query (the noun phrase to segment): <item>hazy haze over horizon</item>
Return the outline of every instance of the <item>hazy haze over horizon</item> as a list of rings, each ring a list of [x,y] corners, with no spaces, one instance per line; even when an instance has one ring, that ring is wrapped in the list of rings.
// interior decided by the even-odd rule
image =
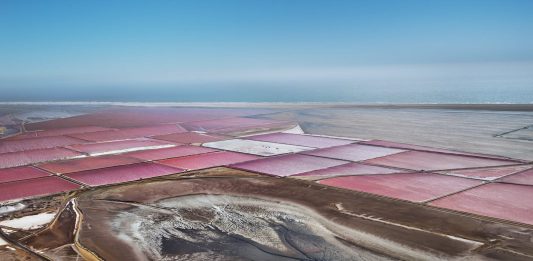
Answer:
[[[0,101],[82,101],[241,102],[334,102],[465,103],[488,102],[533,103],[533,1],[527,1],[320,1],[151,1],[6,1],[0,3]]]

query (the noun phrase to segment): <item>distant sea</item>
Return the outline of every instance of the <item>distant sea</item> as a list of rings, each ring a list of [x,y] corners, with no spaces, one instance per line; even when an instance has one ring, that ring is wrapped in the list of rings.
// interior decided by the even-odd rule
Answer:
[[[389,87],[325,86],[263,86],[252,85],[248,86],[222,86],[138,87],[119,87],[115,86],[94,88],[32,88],[10,89],[0,94],[0,102],[52,102],[56,101],[95,102],[209,102],[322,102],[365,103],[422,103],[458,103],[462,104],[475,103],[528,103],[533,103],[533,86],[519,88],[493,87],[462,88],[458,86],[442,87],[438,88],[432,87],[405,87],[397,88],[393,86]]]

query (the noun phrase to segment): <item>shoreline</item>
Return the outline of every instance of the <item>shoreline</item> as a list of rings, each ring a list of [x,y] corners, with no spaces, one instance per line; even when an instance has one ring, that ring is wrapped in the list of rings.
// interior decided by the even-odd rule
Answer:
[[[533,103],[433,103],[356,103],[334,102],[235,102],[0,102],[0,106],[110,106],[133,107],[202,107],[225,108],[247,108],[251,107],[262,108],[338,108],[388,109],[441,109],[464,110],[479,110],[502,111],[533,111]]]

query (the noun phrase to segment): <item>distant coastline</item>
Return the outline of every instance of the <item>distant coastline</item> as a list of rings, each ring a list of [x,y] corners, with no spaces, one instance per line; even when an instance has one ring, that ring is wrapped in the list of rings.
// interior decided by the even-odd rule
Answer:
[[[0,105],[6,106],[110,106],[153,107],[193,107],[234,108],[247,108],[251,107],[262,108],[312,108],[316,107],[321,108],[365,108],[388,109],[443,109],[466,110],[519,111],[533,111],[533,103],[358,103],[336,102],[100,102],[94,101],[90,102],[66,101],[58,101],[56,102],[0,102]]]

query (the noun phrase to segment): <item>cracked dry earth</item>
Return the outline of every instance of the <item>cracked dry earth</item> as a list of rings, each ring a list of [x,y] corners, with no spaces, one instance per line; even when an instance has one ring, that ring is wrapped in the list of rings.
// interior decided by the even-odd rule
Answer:
[[[446,211],[416,204],[328,187],[306,181],[259,176],[251,173],[224,168],[206,170],[84,191],[66,201],[55,220],[46,229],[17,241],[35,255],[52,260],[77,260],[81,258],[88,260],[489,260],[494,259],[529,260],[532,254],[532,229]]]

